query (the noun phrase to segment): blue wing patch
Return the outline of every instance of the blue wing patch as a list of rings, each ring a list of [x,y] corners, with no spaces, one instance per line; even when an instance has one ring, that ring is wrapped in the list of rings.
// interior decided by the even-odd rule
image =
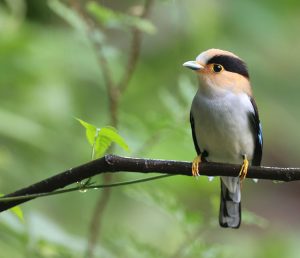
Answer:
[[[261,146],[263,146],[263,141],[262,126],[260,122],[259,124],[258,139]]]
[[[262,127],[260,122],[259,117],[258,110],[255,102],[253,98],[250,98],[250,100],[254,110],[254,113],[250,112],[249,115],[249,123],[251,127],[252,130],[255,143],[253,159],[252,160],[252,165],[259,166],[261,162],[262,157],[263,141]]]

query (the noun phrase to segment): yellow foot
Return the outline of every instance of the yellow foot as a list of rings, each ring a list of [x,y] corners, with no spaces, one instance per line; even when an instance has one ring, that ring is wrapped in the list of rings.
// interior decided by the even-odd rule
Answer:
[[[196,177],[199,176],[200,176],[199,171],[199,164],[200,164],[202,160],[201,158],[201,154],[195,158],[192,163],[192,175]]]
[[[247,159],[246,155],[244,155],[244,158],[243,162],[239,175],[241,181],[243,181],[245,178],[248,172],[249,162]]]

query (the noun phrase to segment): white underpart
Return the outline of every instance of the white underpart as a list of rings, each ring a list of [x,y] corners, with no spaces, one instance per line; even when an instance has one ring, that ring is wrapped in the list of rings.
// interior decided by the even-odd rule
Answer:
[[[254,140],[249,123],[248,116],[249,112],[255,113],[252,104],[248,95],[244,93],[235,93],[222,89],[212,97],[205,94],[203,94],[200,89],[195,96],[192,105],[191,111],[194,118],[195,132],[198,144],[201,150],[206,150],[209,155],[206,159],[209,161],[236,164],[242,164],[243,160],[243,155],[246,155],[250,163],[253,157],[254,145]],[[225,177],[223,181],[230,192],[236,192],[238,184],[237,178]],[[238,196],[236,201],[240,201],[240,196]]]

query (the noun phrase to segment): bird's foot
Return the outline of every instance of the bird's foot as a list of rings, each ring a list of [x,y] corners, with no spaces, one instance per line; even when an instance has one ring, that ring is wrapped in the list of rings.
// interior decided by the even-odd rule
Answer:
[[[239,173],[240,181],[243,181],[245,179],[248,172],[249,162],[245,154],[243,157],[243,163],[241,169]]]
[[[192,174],[195,178],[196,177],[200,176],[199,171],[199,165],[202,161],[201,154],[199,155],[193,160],[192,165]]]

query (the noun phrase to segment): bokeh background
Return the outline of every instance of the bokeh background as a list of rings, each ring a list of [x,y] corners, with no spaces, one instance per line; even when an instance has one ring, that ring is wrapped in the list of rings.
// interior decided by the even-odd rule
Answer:
[[[237,1],[197,0],[156,0],[148,20],[156,27],[143,34],[140,60],[127,89],[120,99],[118,131],[126,140],[131,150],[128,154],[118,147],[113,150],[117,154],[141,157],[182,160],[192,160],[195,155],[189,124],[189,108],[197,88],[195,75],[181,66],[183,62],[194,58],[202,51],[213,47],[233,51],[247,62],[262,122],[264,135],[264,146],[263,165],[273,166],[300,167],[300,118],[299,113],[300,83],[299,79],[300,41],[300,1],[258,0]],[[86,140],[84,130],[73,117],[78,117],[100,127],[110,125],[110,112],[103,74],[98,64],[97,56],[86,32],[73,19],[72,1],[2,0],[0,6],[0,193],[7,193],[90,160],[91,149]],[[128,186],[114,188],[105,209],[94,257],[280,257],[299,257],[300,225],[299,183],[286,183],[246,180],[243,185],[243,224],[239,230],[222,229],[218,227],[219,178],[209,182],[205,176],[198,180],[188,177],[179,176]],[[0,257],[85,257],[91,220],[101,190],[84,192],[77,192],[34,200],[22,206],[24,221],[20,221],[10,211],[0,215]],[[126,26],[105,26],[98,24],[101,29],[102,44],[115,80],[119,79],[125,69],[130,44],[131,32]],[[143,6],[143,1],[102,0],[97,3],[118,12],[127,14]],[[113,182],[144,177],[142,175],[129,173],[113,177]],[[97,177],[96,182],[102,182],[102,178]],[[83,6],[89,1],[80,1]]]

